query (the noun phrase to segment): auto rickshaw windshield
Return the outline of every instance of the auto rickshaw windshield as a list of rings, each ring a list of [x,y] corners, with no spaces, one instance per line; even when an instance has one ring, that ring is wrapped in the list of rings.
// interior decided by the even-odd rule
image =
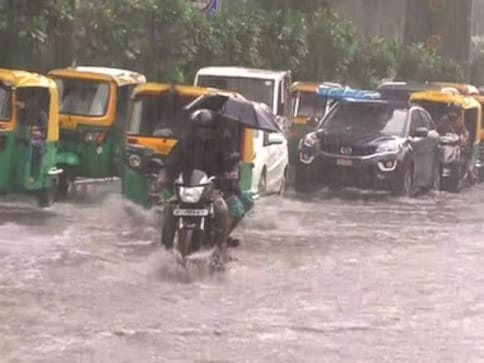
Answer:
[[[49,89],[41,87],[25,87],[17,89],[18,122],[22,125],[31,126],[40,126],[43,128],[47,128],[47,124],[49,117],[50,96]]]
[[[298,102],[294,102],[295,107],[295,111],[294,116],[299,116],[320,117],[324,116],[326,109],[327,103],[327,99],[316,94],[316,92],[312,93],[306,92],[298,92]]]
[[[174,96],[167,92],[160,95],[143,95],[136,98],[133,104],[128,130],[128,133],[135,135],[149,137],[157,137],[177,139],[183,136],[189,125],[189,112],[183,108],[194,100],[196,96],[178,94]]]
[[[0,120],[3,121],[8,121],[11,119],[12,115],[12,92],[11,88],[5,85],[1,82],[0,83]]]
[[[56,81],[59,91],[60,99],[60,113],[92,117],[101,117],[106,115],[109,103],[110,95],[110,86],[108,82],[103,82],[79,79],[61,78],[57,78]]]

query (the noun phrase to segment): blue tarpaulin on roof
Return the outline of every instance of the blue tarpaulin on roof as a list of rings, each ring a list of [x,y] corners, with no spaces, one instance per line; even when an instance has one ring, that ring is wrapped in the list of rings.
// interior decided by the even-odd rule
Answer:
[[[374,91],[361,90],[348,88],[349,87],[343,88],[334,88],[332,87],[320,86],[317,92],[320,96],[337,100],[342,99],[362,99],[367,100],[376,99],[380,99],[381,97],[379,93]]]

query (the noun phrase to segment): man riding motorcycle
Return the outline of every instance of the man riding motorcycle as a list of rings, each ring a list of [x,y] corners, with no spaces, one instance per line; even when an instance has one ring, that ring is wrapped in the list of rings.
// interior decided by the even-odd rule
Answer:
[[[437,131],[438,131],[440,135],[444,135],[448,133],[453,133],[459,135],[462,143],[464,145],[468,142],[469,138],[469,132],[466,127],[463,119],[462,110],[461,106],[457,103],[454,103],[449,106],[449,110],[442,118],[439,126]]]
[[[440,135],[453,134],[459,135],[462,152],[466,160],[468,167],[468,171],[469,181],[474,184],[477,180],[477,173],[475,169],[475,163],[471,145],[469,145],[469,139],[470,135],[463,118],[463,111],[461,105],[457,103],[449,104],[449,110],[442,118],[437,130]]]
[[[221,122],[211,110],[202,109],[194,112],[191,116],[190,128],[185,136],[179,140],[167,158],[165,168],[161,171],[159,180],[162,187],[166,187],[173,184],[174,180],[182,173],[190,173],[196,169],[204,171],[209,176],[215,176],[220,178],[218,188],[222,194],[216,193],[214,199],[216,234],[214,243],[222,248],[225,244],[231,247],[235,247],[240,243],[236,239],[229,237],[230,232],[236,227],[242,217],[231,212],[227,202],[241,204],[236,197],[241,195],[238,178],[238,174],[234,172],[234,164],[238,164],[238,160],[232,160],[234,153],[233,141],[227,133],[219,132],[221,128]],[[173,211],[176,204],[168,202],[164,209],[163,218],[162,243],[166,249],[171,249],[174,243],[175,227]]]

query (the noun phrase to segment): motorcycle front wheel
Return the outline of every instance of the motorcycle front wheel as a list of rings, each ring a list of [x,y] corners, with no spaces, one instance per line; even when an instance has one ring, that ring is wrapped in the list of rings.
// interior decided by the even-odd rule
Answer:
[[[178,231],[177,245],[177,249],[180,254],[182,258],[185,258],[193,252],[193,245],[194,245],[193,241],[194,233],[193,229],[189,229],[185,228]]]

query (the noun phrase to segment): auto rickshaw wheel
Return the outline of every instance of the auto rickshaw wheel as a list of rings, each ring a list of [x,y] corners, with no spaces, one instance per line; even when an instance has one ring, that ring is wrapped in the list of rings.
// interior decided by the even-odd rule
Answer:
[[[44,208],[50,207],[55,201],[56,194],[54,186],[49,188],[46,188],[42,189],[37,192],[37,200],[39,207]]]
[[[63,198],[67,197],[68,194],[73,182],[74,182],[74,177],[72,172],[67,169],[64,169],[64,172],[60,175],[59,179],[58,188],[58,195]]]

